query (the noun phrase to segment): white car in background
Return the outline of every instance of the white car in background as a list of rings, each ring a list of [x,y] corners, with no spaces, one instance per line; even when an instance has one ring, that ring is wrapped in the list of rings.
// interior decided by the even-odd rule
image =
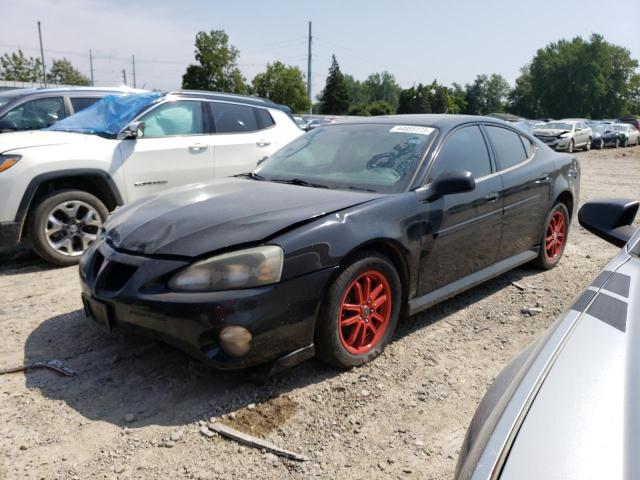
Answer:
[[[552,121],[534,128],[533,134],[551,148],[558,151],[565,151],[572,154],[577,149],[590,150],[592,141],[592,130],[583,120],[567,119],[568,120]]]
[[[59,265],[73,265],[93,241],[109,212],[119,206],[168,188],[252,171],[261,160],[304,133],[293,120],[288,108],[260,98],[207,92],[179,91],[164,94],[147,93],[107,97],[79,113],[61,121],[46,130],[11,133],[0,135],[0,250],[16,246],[26,236],[36,253],[48,262]]]

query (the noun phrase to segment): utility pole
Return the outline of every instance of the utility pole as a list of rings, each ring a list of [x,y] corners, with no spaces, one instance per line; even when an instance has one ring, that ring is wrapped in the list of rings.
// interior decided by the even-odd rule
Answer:
[[[127,86],[127,82],[126,71],[124,68],[122,71],[123,82],[124,86]]]
[[[89,52],[90,68],[91,86],[95,86],[94,83],[94,79],[93,62],[92,51],[90,48]]]
[[[308,28],[309,29],[308,36],[308,61],[307,84],[307,91],[310,104],[309,112],[311,115],[313,106],[312,93],[312,82],[311,78],[312,72],[312,23],[313,22],[309,21]]]
[[[47,87],[46,73],[45,64],[45,60],[44,56],[43,45],[41,29],[41,25],[40,21],[37,21],[38,30],[39,36],[40,49],[41,57],[42,68],[43,82],[45,87]]]
[[[135,61],[135,57],[136,56],[132,55],[132,66],[133,84],[133,88],[136,88],[136,78]]]

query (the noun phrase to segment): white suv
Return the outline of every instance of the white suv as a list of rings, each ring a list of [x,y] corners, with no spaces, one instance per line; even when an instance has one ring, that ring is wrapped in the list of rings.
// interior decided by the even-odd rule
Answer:
[[[81,112],[59,122],[46,130],[0,134],[0,250],[11,248],[27,236],[35,252],[48,262],[60,265],[73,265],[95,237],[109,212],[118,206],[168,188],[246,172],[254,169],[259,161],[304,133],[291,118],[288,108],[260,98],[204,92],[180,91],[165,94],[151,93],[107,97]]]

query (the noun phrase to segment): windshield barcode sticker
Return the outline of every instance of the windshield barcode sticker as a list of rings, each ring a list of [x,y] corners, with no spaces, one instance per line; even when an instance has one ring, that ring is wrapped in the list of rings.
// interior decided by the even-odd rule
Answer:
[[[395,133],[407,133],[425,135],[429,135],[435,130],[430,127],[414,126],[402,125],[397,125],[390,129],[390,132]]]

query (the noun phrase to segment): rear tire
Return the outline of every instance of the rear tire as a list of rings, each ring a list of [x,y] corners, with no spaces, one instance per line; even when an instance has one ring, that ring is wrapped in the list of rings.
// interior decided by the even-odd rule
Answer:
[[[583,148],[584,151],[590,151],[591,147],[592,140],[591,137],[590,137],[587,142]]]
[[[534,265],[543,270],[549,270],[555,267],[562,257],[567,241],[569,229],[569,214],[566,206],[562,203],[558,201],[550,211],[545,219],[544,228],[541,237],[540,251],[537,258],[533,261]]]
[[[605,148],[605,144],[603,139],[601,139],[599,143],[598,149],[601,150],[603,150]]]
[[[322,361],[335,367],[346,369],[364,364],[379,356],[390,341],[395,331],[400,314],[402,298],[402,288],[398,273],[388,258],[376,252],[363,252],[348,265],[330,286],[325,296],[316,328],[316,355]]]
[[[86,249],[97,237],[98,231],[109,214],[108,210],[102,201],[88,192],[76,190],[60,190],[40,200],[30,213],[28,221],[28,234],[31,245],[36,254],[49,263],[59,266],[70,266],[78,263],[82,254]]]

